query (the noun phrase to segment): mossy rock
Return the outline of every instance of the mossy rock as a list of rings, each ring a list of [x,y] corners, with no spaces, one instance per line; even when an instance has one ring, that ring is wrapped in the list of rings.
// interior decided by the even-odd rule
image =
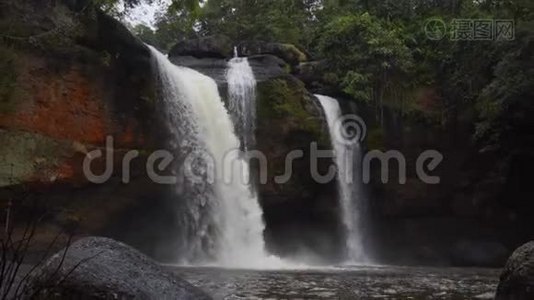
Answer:
[[[317,143],[318,149],[330,149],[330,141],[326,124],[321,108],[314,96],[305,89],[304,84],[291,75],[285,75],[259,83],[257,89],[258,105],[257,109],[258,123],[256,134],[259,150],[266,155],[269,160],[269,175],[271,179],[275,176],[284,174],[286,165],[286,155],[293,151],[303,151],[304,157],[297,160],[294,165],[294,173],[300,176],[293,176],[286,184],[274,184],[262,185],[260,193],[286,199],[302,198],[314,191],[318,186],[311,176],[310,171],[310,150],[313,143]]]
[[[44,173],[51,168],[57,167],[63,157],[68,156],[68,152],[72,151],[67,143],[59,141],[40,135],[26,132],[14,131],[0,130],[0,142],[3,146],[0,150],[0,187],[19,184],[23,183],[27,180],[39,178]]]
[[[324,142],[325,138],[320,111],[314,102],[313,96],[307,92],[303,83],[291,76],[283,76],[263,82],[258,85],[258,117],[261,123],[263,121],[270,123],[279,121],[281,126],[286,128],[289,132],[297,130],[309,132],[314,136],[317,142]]]

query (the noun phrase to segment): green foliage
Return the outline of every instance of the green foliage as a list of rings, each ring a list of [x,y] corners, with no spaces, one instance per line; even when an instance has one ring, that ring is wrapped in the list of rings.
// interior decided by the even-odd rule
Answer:
[[[155,31],[140,27],[135,30],[144,40],[165,51],[178,40],[197,35],[225,34],[237,43],[244,40],[260,40],[295,44],[307,49],[315,60],[327,61],[320,77],[324,85],[344,93],[347,97],[377,109],[377,116],[382,121],[384,105],[405,118],[443,125],[457,120],[463,109],[475,110],[477,121],[475,137],[487,144],[500,144],[524,128],[531,110],[533,67],[532,52],[534,5],[533,0],[493,0],[489,1],[455,0],[432,1],[422,0],[215,0],[205,1],[175,0],[169,11],[158,19]],[[514,19],[516,26],[516,39],[512,41],[454,41],[450,39],[452,19]],[[441,40],[432,40],[426,36],[424,28],[429,19],[441,19],[448,27],[447,35]],[[293,103],[278,103],[276,99],[271,99],[273,114],[299,114]],[[272,93],[284,99],[292,98],[290,88],[279,82],[272,87]]]
[[[343,77],[341,84],[344,92],[354,97],[354,99],[366,102],[370,102],[371,100],[373,91],[371,87],[370,83],[372,79],[370,74],[362,74],[355,71],[349,70]]]
[[[316,0],[214,0],[207,1],[190,0],[173,0],[167,12],[158,18],[154,35],[152,36],[143,29],[139,28],[135,31],[142,31],[144,38],[155,40],[155,44],[163,46],[168,45],[170,40],[175,43],[181,39],[196,35],[204,36],[218,34],[226,35],[236,42],[250,40],[274,41],[308,46],[311,41],[311,36],[313,32],[314,14],[318,9],[320,1]],[[115,0],[97,0],[109,3],[117,2]]]
[[[175,12],[187,12],[195,18],[199,17],[201,12],[201,3],[205,2],[206,1],[192,0],[173,0],[169,8],[170,11]]]
[[[202,9],[202,14],[199,21],[201,34],[205,35],[218,34],[225,34],[235,41],[252,40],[258,40],[284,42],[288,43],[299,44],[306,35],[306,25],[310,23],[313,8],[317,1],[295,0],[251,0],[247,1],[239,0],[209,0]]]
[[[132,30],[134,34],[146,43],[153,45],[157,44],[157,39],[155,31],[151,28],[143,24],[137,24]]]
[[[258,87],[258,96],[259,100],[258,115],[260,119],[273,121],[290,122],[294,123],[295,127],[308,132],[314,133],[318,140],[322,140],[322,131],[319,123],[316,119],[310,118],[310,114],[306,109],[306,101],[311,101],[304,86],[300,82],[283,77],[260,83]]]
[[[362,14],[342,16],[327,24],[320,34],[318,46],[319,51],[328,61],[329,69],[339,77],[338,85],[345,92],[357,100],[367,102],[373,100],[382,101],[384,90],[392,77],[399,76],[408,72],[413,67],[413,60],[410,52],[403,39],[401,29],[395,28],[389,24],[367,13]]]
[[[199,13],[194,7],[190,7],[181,2],[174,2],[174,4],[169,7],[168,11],[157,16],[153,29],[145,25],[139,24],[131,30],[143,41],[165,52],[169,51],[171,47],[179,41],[185,39],[190,38],[196,35],[194,28],[195,21]],[[188,9],[194,9],[191,11]]]
[[[482,90],[477,99],[477,105],[480,121],[477,125],[476,137],[480,140],[484,140],[486,144],[494,145],[503,143],[522,144],[527,141],[517,137],[517,133],[528,132],[532,125],[532,117],[534,113],[534,104],[532,100],[534,96],[534,37],[533,22],[521,23],[518,32],[519,42],[507,48],[506,53],[495,67],[494,77]]]
[[[384,1],[333,0],[325,2],[324,8],[318,15],[317,43],[314,54],[327,59],[329,68],[324,76],[324,81],[337,87],[356,100],[380,107],[387,105],[408,117],[419,119],[423,116],[443,123],[456,118],[462,108],[471,105],[476,101],[479,120],[476,137],[496,143],[519,123],[517,114],[511,119],[510,107],[520,107],[524,110],[528,92],[528,78],[532,78],[524,53],[528,38],[518,32],[516,41],[497,42],[493,41],[450,41],[450,33],[441,41],[429,40],[423,31],[427,20],[431,18],[441,19],[450,26],[452,19],[515,19],[518,30],[532,28],[534,2],[528,0],[508,1],[434,1],[412,0]],[[417,91],[426,87],[436,90],[435,101],[441,99],[442,103],[435,103],[429,106],[419,102],[426,97]],[[519,101],[524,105],[511,105]]]

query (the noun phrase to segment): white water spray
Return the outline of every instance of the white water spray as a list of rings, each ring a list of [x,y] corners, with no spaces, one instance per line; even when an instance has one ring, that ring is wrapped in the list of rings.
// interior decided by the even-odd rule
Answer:
[[[238,58],[239,57],[238,48],[236,47],[234,47],[234,58]]]
[[[328,96],[316,95],[322,106],[326,116],[329,128],[333,148],[335,152],[335,162],[338,170],[337,179],[338,185],[339,199],[342,211],[342,218],[343,224],[346,230],[346,245],[348,264],[363,263],[368,260],[365,254],[363,245],[362,234],[360,230],[361,204],[362,199],[361,186],[361,181],[357,177],[355,181],[354,162],[355,160],[358,166],[361,155],[361,145],[358,143],[348,144],[344,141],[336,140],[341,136],[336,131],[336,123],[342,116],[341,109],[337,100]]]
[[[248,184],[244,183],[242,171],[248,171],[248,164],[240,158],[238,151],[240,144],[235,134],[230,117],[221,100],[215,81],[210,78],[190,69],[173,65],[165,56],[152,47],[150,47],[159,72],[163,101],[171,132],[174,136],[174,144],[182,156],[186,152],[195,154],[197,158],[208,157],[212,159],[215,176],[212,183],[185,176],[180,184],[188,187],[193,193],[193,200],[186,205],[187,214],[186,218],[189,234],[190,252],[197,256],[199,251],[213,257],[215,261],[206,263],[227,267],[248,268],[258,268],[271,267],[279,261],[275,258],[268,256],[264,248],[262,211],[257,199]],[[205,175],[210,173],[210,168],[204,164],[194,164],[194,172]],[[225,160],[233,162],[230,170],[225,170]],[[232,177],[226,178],[229,173]]]
[[[244,150],[246,151],[255,145],[255,140],[256,110],[256,81],[251,67],[247,58],[241,58],[237,57],[237,49],[235,49],[235,57],[228,63],[227,80],[228,84],[229,108],[235,123],[237,131],[242,138]]]

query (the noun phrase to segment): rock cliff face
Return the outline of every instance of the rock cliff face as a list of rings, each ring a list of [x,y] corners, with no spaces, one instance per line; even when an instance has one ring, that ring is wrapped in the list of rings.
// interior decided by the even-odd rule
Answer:
[[[159,141],[165,134],[155,115],[155,92],[151,71],[150,52],[144,44],[131,35],[123,25],[81,1],[47,1],[41,2],[5,0],[1,2],[2,36],[0,54],[2,88],[0,110],[0,194],[5,207],[7,198],[12,200],[16,212],[30,207],[47,213],[46,231],[75,230],[82,233],[102,233],[124,236],[143,228],[144,221],[151,222],[148,212],[138,224],[127,224],[127,216],[140,207],[144,210],[161,203],[165,189],[150,182],[144,170],[145,153],[161,146]],[[83,161],[87,153],[96,150],[106,151],[108,136],[113,138],[113,173],[105,183],[97,185],[90,182],[83,171]],[[131,185],[121,184],[122,173],[121,162],[125,153],[134,149],[141,151],[140,157],[132,162]],[[104,171],[105,161],[102,157],[92,163],[92,171],[99,175]],[[23,217],[14,216],[14,220],[22,222]]]
[[[366,150],[397,151],[406,159],[406,183],[399,183],[399,167],[395,159],[389,162],[389,182],[385,183],[381,181],[380,163],[375,160],[371,165],[371,182],[367,185],[370,211],[369,235],[377,258],[384,262],[407,264],[430,264],[468,266],[502,266],[507,253],[531,237],[531,208],[521,199],[525,199],[525,177],[517,174],[526,174],[526,170],[532,166],[532,159],[525,154],[515,153],[511,156],[493,149],[480,149],[473,139],[475,119],[474,107],[469,102],[444,114],[444,99],[439,98],[437,91],[431,87],[421,87],[414,95],[411,108],[404,107],[395,99],[384,104],[383,112],[377,107],[370,107],[364,103],[357,104],[357,112],[366,122],[368,134],[365,144]],[[301,65],[297,71],[297,77],[304,81],[308,90],[335,95],[348,112],[353,103],[320,76],[323,62],[313,62]],[[441,178],[439,184],[427,184],[418,177],[416,170],[416,161],[425,150],[438,150],[444,157],[438,168],[427,173]],[[522,166],[514,164],[514,157],[521,157]]]
[[[263,81],[258,84],[257,108],[258,120],[256,135],[257,141],[257,149],[267,156],[270,176],[268,182],[258,187],[260,199],[264,209],[267,226],[267,240],[276,251],[289,255],[295,254],[296,248],[310,249],[324,257],[334,258],[340,249],[340,239],[338,203],[335,180],[323,185],[312,177],[312,150],[315,144],[318,149],[331,149],[330,140],[322,109],[313,95],[306,90],[303,83],[291,75],[287,74]],[[302,157],[291,163],[292,177],[285,183],[275,183],[275,177],[286,173],[288,167],[286,159],[290,153],[302,150]],[[329,166],[333,163],[330,159],[317,159],[319,174],[327,174]]]
[[[364,113],[369,121],[370,134],[367,142],[369,149],[399,150],[407,160],[407,182],[400,185],[397,176],[398,167],[394,164],[390,171],[390,183],[382,184],[375,165],[372,183],[369,187],[372,195],[371,203],[378,243],[384,258],[394,260],[438,262],[447,265],[502,266],[507,253],[529,238],[527,226],[528,218],[520,217],[522,213],[512,208],[515,201],[508,196],[512,191],[505,186],[513,180],[508,172],[510,164],[507,157],[489,149],[481,150],[473,140],[474,121],[473,108],[468,106],[458,109],[458,116],[440,120],[430,116],[432,108],[425,108],[426,117],[420,115],[402,116],[396,109],[386,108],[382,124],[373,120],[376,114]],[[438,150],[444,157],[437,169],[429,173],[440,178],[439,184],[426,184],[416,174],[416,161],[421,153],[427,150]],[[432,91],[420,94],[421,101],[439,103],[439,99],[432,99]],[[403,249],[400,251],[389,251],[385,249]]]

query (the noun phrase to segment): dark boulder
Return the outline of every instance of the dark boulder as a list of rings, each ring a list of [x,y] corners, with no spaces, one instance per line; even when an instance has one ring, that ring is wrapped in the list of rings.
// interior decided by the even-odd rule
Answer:
[[[124,244],[107,238],[90,237],[79,240],[70,246],[61,264],[64,253],[64,249],[51,257],[34,275],[31,280],[29,291],[35,290],[47,283],[60,282],[38,294],[37,298],[48,299],[52,297],[58,299],[211,299],[208,295],[190,284],[165,270],[149,258],[138,251]]]
[[[268,54],[276,56],[282,59],[291,65],[294,66],[298,65],[299,63],[307,61],[308,57],[306,53],[299,49],[294,45],[290,44],[278,43],[270,43],[258,41],[252,41],[250,42],[244,42],[240,43],[238,47],[238,51],[240,56],[248,56]]]
[[[534,299],[534,240],[518,248],[511,256],[508,260],[500,277],[500,281],[497,289],[496,300],[513,300]]]
[[[169,57],[182,56],[192,56],[196,58],[228,58],[233,56],[233,46],[231,40],[227,37],[223,35],[213,35],[215,36],[202,37],[200,38],[187,40],[179,42],[170,50]]]
[[[254,72],[255,77],[258,82],[261,82],[287,74],[287,64],[281,59],[275,56],[271,55],[256,55],[248,57],[249,63]]]
[[[324,74],[326,65],[326,61],[313,61],[307,62],[302,63],[296,68],[296,72],[295,76],[308,85],[312,85],[313,83],[322,81],[322,78]]]
[[[315,93],[329,95],[339,95],[335,98],[339,98],[340,91],[337,82],[331,80],[328,74],[328,63],[325,59],[320,61],[313,61],[300,63],[293,71],[295,76],[300,80],[305,83],[307,88],[311,91]]]
[[[216,58],[199,58],[192,56],[170,56],[169,58],[172,63],[176,65],[185,67],[193,69],[203,74],[212,78],[220,85],[226,83],[226,74],[228,66],[228,63],[226,59]]]

